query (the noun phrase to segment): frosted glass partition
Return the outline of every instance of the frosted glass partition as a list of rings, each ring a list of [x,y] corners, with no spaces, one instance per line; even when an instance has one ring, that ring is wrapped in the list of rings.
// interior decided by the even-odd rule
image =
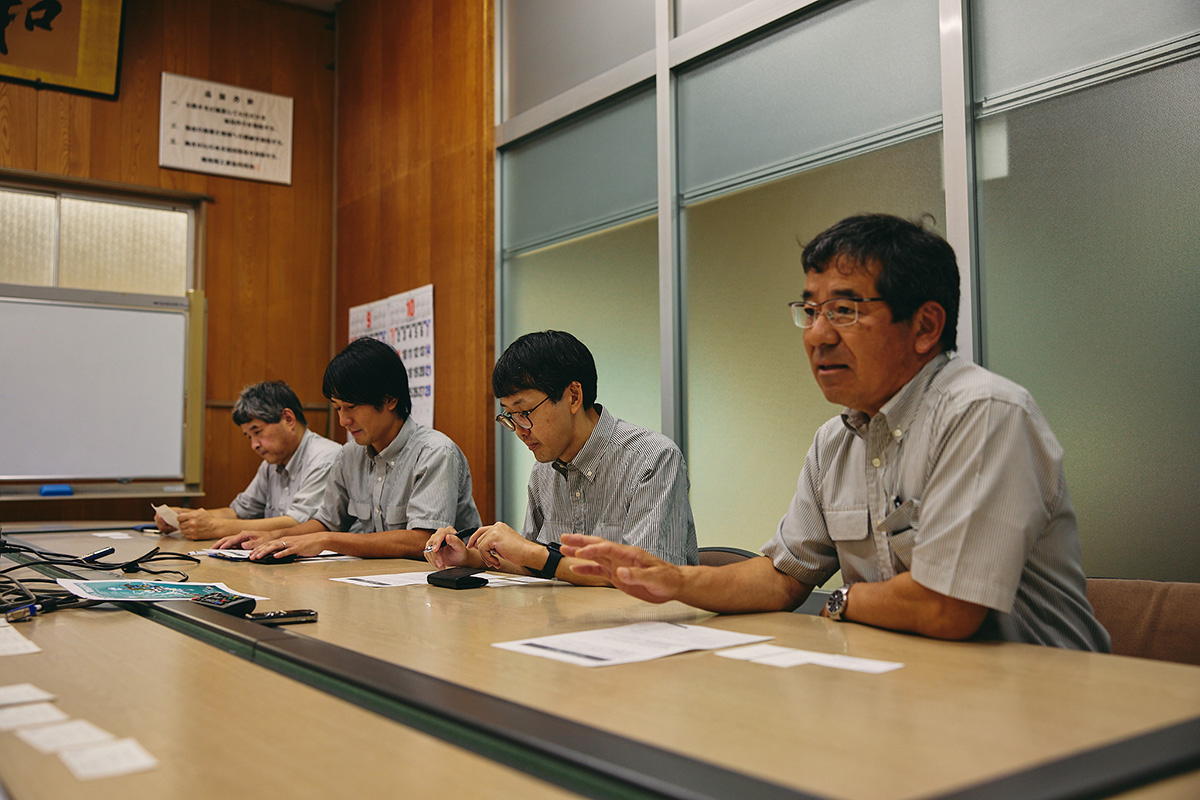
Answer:
[[[680,180],[685,199],[691,199],[784,171],[807,167],[939,128],[941,101],[937,0],[853,0],[823,10],[770,36],[680,75],[678,86]]]
[[[0,190],[0,220],[4,221],[0,228],[0,283],[43,286],[52,286],[54,282],[56,198],[52,196]]]
[[[187,292],[189,264],[188,254],[189,216],[187,212],[67,198],[62,198],[61,210],[59,286],[92,290],[182,296]]]
[[[703,25],[725,14],[749,3],[754,0],[675,0],[675,34],[680,35]]]
[[[656,159],[655,106],[653,92],[644,92],[585,116],[569,125],[505,150],[502,165],[503,195],[503,245],[507,252],[521,251],[570,238],[653,213],[656,206]]]
[[[524,333],[549,329],[568,330],[589,347],[597,363],[598,402],[620,418],[651,429],[661,430],[657,244],[657,219],[652,217],[509,259],[504,264],[503,342],[505,346]],[[525,489],[534,459],[515,434],[505,432],[500,450],[504,479],[500,490],[501,515],[516,528],[523,522],[526,503]]]
[[[1200,2],[1193,0],[1089,0],[1085,3],[1074,0],[974,0],[972,7],[973,44],[976,67],[973,80],[977,100],[983,102],[996,96],[1190,35],[1200,37]]]
[[[691,499],[701,546],[730,545],[756,551],[771,537],[793,494],[805,453],[818,427],[842,409],[825,401],[811,376],[800,331],[794,324],[785,303],[801,298],[804,283],[799,245],[841,218],[862,211],[881,211],[913,218],[929,212],[940,224],[945,218],[940,163],[941,135],[932,135],[692,206],[686,210],[687,296],[687,449],[692,485]]]
[[[1067,476],[1080,523],[1084,566],[1089,575],[1200,582],[1196,519],[1200,518],[1200,486],[1195,479],[1200,430],[1192,423],[1200,396],[1200,351],[1196,347],[1200,300],[1200,158],[1200,58],[1013,111],[1000,117],[1007,130],[1007,170],[979,186],[980,244],[987,366],[1029,387],[1065,448]]]
[[[505,84],[505,119],[521,113],[654,48],[655,28],[655,0],[504,0],[502,38]]]

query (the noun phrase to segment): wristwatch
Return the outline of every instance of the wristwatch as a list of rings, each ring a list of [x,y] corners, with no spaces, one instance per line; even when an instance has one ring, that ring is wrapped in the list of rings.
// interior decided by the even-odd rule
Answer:
[[[843,616],[848,606],[849,593],[853,583],[846,583],[831,593],[826,604],[826,610],[829,618],[835,621],[842,621]]]
[[[558,564],[562,560],[563,556],[560,550],[560,544],[558,542],[554,542],[544,545],[548,551],[548,556],[546,561],[541,569],[528,568],[536,576],[548,579],[554,579],[556,575]]]

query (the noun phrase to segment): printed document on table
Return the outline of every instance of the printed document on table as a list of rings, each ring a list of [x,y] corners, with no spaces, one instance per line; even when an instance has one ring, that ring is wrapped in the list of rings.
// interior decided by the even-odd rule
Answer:
[[[0,687],[0,706],[16,705],[35,702],[50,701],[56,699],[54,695],[29,683],[22,683]]]
[[[193,583],[137,580],[98,580],[90,581],[60,578],[56,581],[73,594],[88,600],[107,601],[143,601],[188,600],[208,593],[219,592],[258,599],[266,598],[234,591],[222,583]]]
[[[804,665],[814,665],[873,674],[880,674],[902,668],[903,663],[802,650],[782,647],[758,645],[760,646],[742,648],[717,652],[718,656],[778,667],[790,667]]]
[[[189,552],[189,555],[204,556],[233,561],[250,561],[251,550],[237,549],[233,548],[225,549],[206,548]],[[331,550],[323,550],[316,556],[300,556],[296,562],[352,561],[360,559],[356,557],[343,555]]]
[[[0,617],[0,656],[27,654],[41,652],[41,648],[12,627],[7,621]]]
[[[631,663],[650,660],[694,650],[718,649],[768,640],[772,637],[736,633],[708,627],[664,622],[645,622],[611,628],[554,635],[494,644],[495,647],[590,667]]]

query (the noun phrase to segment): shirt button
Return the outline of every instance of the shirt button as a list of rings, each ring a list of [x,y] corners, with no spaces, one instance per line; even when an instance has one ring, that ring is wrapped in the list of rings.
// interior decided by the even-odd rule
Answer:
[[[578,498],[581,496],[581,493],[577,491],[576,493],[575,491],[575,497]]]
[[[878,457],[872,459],[872,465],[877,468],[881,466],[882,462],[881,461]]]
[[[587,473],[586,473],[589,478],[592,477],[593,473],[593,472],[589,470]]]
[[[893,436],[896,440],[900,440],[903,435],[903,431],[899,429],[895,429],[893,432]]]
[[[382,482],[383,480],[383,478],[382,477],[378,477],[377,480],[377,482]]]

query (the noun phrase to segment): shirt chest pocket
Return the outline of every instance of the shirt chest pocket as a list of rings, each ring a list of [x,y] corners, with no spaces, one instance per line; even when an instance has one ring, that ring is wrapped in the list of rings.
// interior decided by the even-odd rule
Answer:
[[[827,531],[837,550],[839,564],[846,581],[864,580],[872,580],[877,572],[873,565],[875,556],[873,540],[870,536],[868,510],[864,508],[831,510],[827,509],[824,513]]]
[[[370,520],[371,516],[372,506],[370,500],[363,500],[351,498],[347,504],[347,513],[358,520],[365,522]]]
[[[893,568],[898,572],[911,570],[913,549],[915,542],[919,518],[920,500],[909,499],[887,516],[878,528],[887,535],[887,541],[891,551]]]
[[[391,506],[385,510],[384,518],[387,530],[407,529],[407,506]]]

